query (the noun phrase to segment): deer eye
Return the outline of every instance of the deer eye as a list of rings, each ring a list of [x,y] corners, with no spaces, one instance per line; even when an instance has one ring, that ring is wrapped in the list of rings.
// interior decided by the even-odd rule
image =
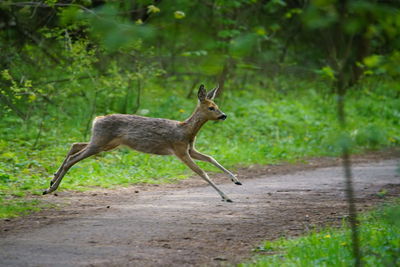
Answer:
[[[214,111],[216,109],[214,107],[210,107],[208,108],[210,111]]]

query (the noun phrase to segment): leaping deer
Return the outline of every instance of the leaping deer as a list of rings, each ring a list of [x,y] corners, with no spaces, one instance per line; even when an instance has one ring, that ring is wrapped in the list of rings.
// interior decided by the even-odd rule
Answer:
[[[47,194],[56,190],[60,184],[64,176],[73,165],[82,160],[103,151],[108,151],[115,148],[120,145],[125,145],[133,149],[141,152],[162,155],[175,155],[185,164],[196,173],[210,184],[220,195],[223,201],[232,202],[209,178],[209,177],[192,159],[209,162],[225,172],[235,184],[241,185],[238,179],[230,171],[226,169],[212,157],[201,153],[196,150],[194,146],[196,136],[202,126],[209,120],[225,120],[227,117],[218,107],[213,101],[219,88],[217,87],[207,93],[203,85],[201,85],[198,91],[198,104],[195,110],[191,116],[183,122],[159,118],[142,117],[142,116],[123,114],[114,114],[96,117],[93,122],[92,131],[92,135],[89,143],[74,143],[63,162],[51,181],[50,187],[42,193]]]

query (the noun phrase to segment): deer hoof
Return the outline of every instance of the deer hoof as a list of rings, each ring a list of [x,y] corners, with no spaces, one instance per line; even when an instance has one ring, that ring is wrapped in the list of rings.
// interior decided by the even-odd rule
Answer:
[[[48,194],[48,191],[46,190],[44,191],[43,191],[42,195],[44,195]]]
[[[224,198],[223,200],[222,198],[222,201],[232,203],[233,201],[232,200],[228,198]]]
[[[242,183],[238,181],[234,182],[236,185],[242,185]]]

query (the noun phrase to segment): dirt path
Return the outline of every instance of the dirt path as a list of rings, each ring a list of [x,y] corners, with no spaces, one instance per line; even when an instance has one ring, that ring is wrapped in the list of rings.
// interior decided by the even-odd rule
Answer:
[[[262,175],[257,178],[243,180],[243,186],[228,184],[219,185],[221,189],[236,202],[232,203],[221,202],[218,195],[209,186],[183,188],[178,190],[168,186],[149,190],[145,187],[115,191],[119,194],[119,198],[111,197],[109,192],[100,190],[95,193],[80,193],[80,209],[74,214],[73,207],[35,215],[29,221],[12,220],[2,225],[4,231],[0,240],[0,266],[193,266],[210,266],[237,263],[251,256],[251,250],[264,239],[273,239],[282,236],[296,236],[323,224],[337,225],[346,214],[346,204],[344,198],[342,171],[340,167],[327,167],[313,170],[304,170],[293,173],[269,176]],[[367,209],[381,200],[376,194],[383,188],[387,191],[386,196],[398,196],[400,191],[400,176],[396,174],[397,164],[396,160],[384,160],[379,162],[358,164],[354,166],[358,206],[359,210]],[[87,204],[88,208],[82,211],[82,207],[91,198],[96,200],[95,204]],[[59,197],[68,198],[68,193],[60,193]],[[49,200],[58,198],[53,196]]]

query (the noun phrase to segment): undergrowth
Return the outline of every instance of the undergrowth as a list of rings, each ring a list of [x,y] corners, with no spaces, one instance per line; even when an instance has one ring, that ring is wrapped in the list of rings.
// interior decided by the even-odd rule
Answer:
[[[313,232],[303,237],[292,239],[282,239],[274,241],[267,241],[258,251],[267,252],[274,255],[266,256],[258,256],[251,262],[238,265],[241,267],[284,266],[354,266],[354,259],[352,255],[351,238],[351,231],[345,223],[341,229],[327,228],[318,232]],[[363,266],[400,266],[400,200],[395,203],[389,204],[374,211],[360,216],[359,232],[360,234],[360,243]]]
[[[228,116],[225,122],[208,122],[197,137],[197,150],[212,155],[225,167],[232,169],[253,164],[268,164],[283,161],[293,162],[309,157],[338,155],[338,130],[335,95],[329,92],[324,83],[307,81],[284,81],[276,89],[272,83],[268,89],[253,85],[251,90],[226,90],[221,98],[215,101]],[[112,109],[103,107],[100,101],[94,115],[91,105],[82,97],[71,95],[58,105],[48,105],[25,121],[8,113],[0,119],[0,200],[3,207],[0,211],[0,218],[18,215],[20,211],[18,206],[28,210],[36,205],[22,200],[25,196],[38,195],[48,186],[52,174],[57,170],[72,143],[86,141],[90,138],[85,134],[93,116],[117,112]],[[65,177],[59,190],[85,190],[95,187],[126,186],[139,183],[158,183],[171,182],[193,175],[177,158],[143,154],[123,148],[87,159],[75,165]],[[361,152],[367,149],[377,149],[400,145],[400,116],[399,89],[395,81],[369,82],[348,93],[346,109],[348,126],[351,136],[353,153]],[[154,83],[144,88],[140,107],[137,113],[141,115],[183,120],[189,116],[197,103],[196,92],[191,99],[185,99],[186,89],[162,90],[162,85]],[[214,166],[200,162],[201,167],[209,171],[218,171]]]

